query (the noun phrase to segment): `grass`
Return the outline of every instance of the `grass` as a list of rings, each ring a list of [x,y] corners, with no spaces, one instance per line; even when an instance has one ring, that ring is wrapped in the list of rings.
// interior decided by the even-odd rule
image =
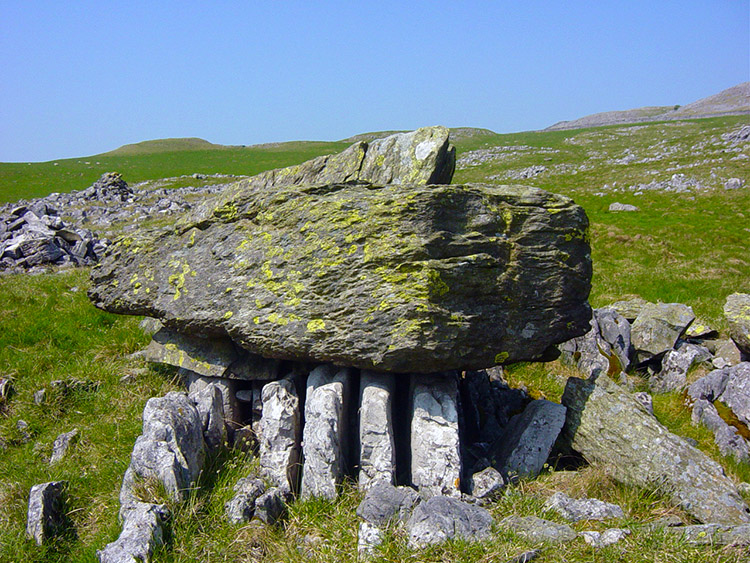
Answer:
[[[95,551],[118,536],[118,492],[134,441],[141,431],[140,415],[147,399],[180,387],[171,371],[150,368],[127,357],[149,341],[137,326],[138,319],[111,315],[94,309],[86,299],[87,270],[71,270],[52,274],[0,277],[0,376],[12,378],[15,392],[0,410],[0,561],[96,562]],[[485,132],[461,137],[457,142],[459,158],[473,151],[512,146],[531,147],[457,171],[453,182],[480,181],[537,185],[574,198],[589,214],[594,268],[592,303],[596,307],[627,296],[687,303],[710,324],[725,330],[721,306],[727,293],[750,290],[750,260],[747,256],[749,189],[727,191],[711,176],[748,178],[746,164],[710,141],[748,121],[744,118],[727,117],[670,124],[501,135]],[[228,452],[208,464],[188,502],[174,507],[168,544],[155,555],[155,561],[356,561],[358,491],[348,482],[338,503],[315,500],[295,502],[283,527],[230,526],[222,516],[236,479],[252,472],[257,460],[241,452]],[[251,174],[343,149],[347,143],[290,143],[263,147],[194,149],[201,144],[167,142],[129,147],[117,154],[37,164],[0,164],[0,200],[9,201],[89,186],[104,171],[119,170],[129,183],[171,177],[165,186],[178,186],[192,181],[178,176],[195,173]],[[657,562],[745,562],[746,554],[736,549],[682,544],[677,537],[649,530],[646,524],[669,514],[690,521],[658,491],[625,487],[610,480],[604,467],[588,467],[576,473],[553,471],[509,489],[491,508],[496,523],[509,514],[542,516],[560,522],[559,516],[544,510],[544,499],[556,490],[617,502],[626,510],[625,518],[605,524],[628,527],[634,533],[616,546],[595,550],[579,539],[566,545],[544,548],[540,561]],[[420,551],[409,550],[403,530],[391,529],[375,561],[503,561],[536,546],[497,527],[491,541],[473,544],[458,541]],[[76,533],[41,549],[23,537],[29,488],[34,484],[55,479],[68,480],[68,514]],[[680,392],[654,396],[655,415],[673,432],[696,440],[703,451],[723,464],[732,479],[750,481],[750,466],[721,457],[708,430],[691,425],[689,408]],[[578,374],[573,368],[554,362],[513,365],[506,372],[512,386],[525,386],[533,397],[560,401],[566,378]],[[715,187],[704,192],[676,194],[646,191],[641,195],[605,188],[669,179],[678,165],[683,172]],[[51,467],[47,462],[56,435],[77,428],[80,437],[64,460]],[[508,182],[503,175],[533,165],[545,165],[549,171],[530,179]],[[642,159],[669,150],[677,151],[658,161],[622,165],[611,162],[630,152]],[[638,213],[609,213],[613,201],[638,205]],[[93,385],[72,385],[66,393],[52,383],[57,380],[79,380]],[[47,389],[45,404],[34,404],[34,391]],[[602,529],[602,523],[577,523],[574,529]],[[28,423],[29,440],[17,427],[19,419]],[[701,375],[700,369],[689,374],[691,381]]]

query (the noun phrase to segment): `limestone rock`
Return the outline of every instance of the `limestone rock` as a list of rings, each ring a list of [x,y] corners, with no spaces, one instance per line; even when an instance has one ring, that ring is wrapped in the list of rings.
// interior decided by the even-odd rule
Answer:
[[[536,477],[543,467],[566,420],[566,408],[562,405],[542,399],[531,401],[522,413],[512,418],[502,438],[502,444],[496,455],[496,464],[503,473],[515,477]]]
[[[728,369],[727,374],[728,376],[726,386],[719,399],[732,409],[733,413],[746,425],[750,428],[750,362],[743,362]]]
[[[341,481],[345,473],[347,452],[347,441],[345,432],[347,424],[347,411],[351,382],[351,370],[337,368],[325,364],[313,370],[308,376],[305,406],[305,421],[302,446],[304,461],[302,472],[301,494],[302,498],[317,497],[335,499],[337,495],[337,486]]]
[[[705,376],[697,380],[688,387],[688,395],[694,400],[705,399],[711,402],[718,398],[724,391],[729,375],[727,369],[718,369],[712,371]]]
[[[372,554],[375,550],[383,541],[383,530],[379,527],[369,523],[370,522],[360,522],[358,529],[358,538],[357,547],[358,553],[362,556],[366,556]]]
[[[488,539],[491,535],[492,517],[485,509],[468,504],[458,499],[444,496],[435,496],[426,501],[419,504],[414,510],[406,525],[409,536],[409,546],[413,548],[441,543],[453,539],[463,539],[468,541]]]
[[[190,397],[196,397],[208,387],[212,387],[218,389],[221,395],[221,408],[225,426],[225,430],[227,439],[233,439],[235,431],[241,426],[241,411],[238,400],[236,399],[237,381],[233,379],[203,376],[191,371],[181,368],[179,374],[185,379]],[[208,421],[203,420],[204,423]]]
[[[727,297],[724,307],[724,312],[730,331],[730,335],[742,353],[746,356],[750,356],[750,294],[742,293],[734,293]]]
[[[383,481],[392,485],[395,481],[396,464],[395,451],[395,441],[393,423],[393,395],[395,391],[394,375],[363,371],[360,380],[359,438],[360,452],[359,488],[366,491],[374,482]]]
[[[169,392],[164,397],[148,399],[143,414],[143,432],[136,440],[131,457],[131,461],[124,478],[120,495],[121,513],[134,503],[144,499],[138,499],[134,490],[138,479],[145,480],[153,479],[161,483],[171,498],[181,501],[185,500],[190,490],[195,484],[202,468],[205,454],[201,420],[198,411],[185,393]]]
[[[627,529],[611,528],[601,532],[595,531],[585,531],[580,534],[586,543],[596,548],[600,548],[615,544],[632,533]]]
[[[670,533],[680,535],[687,543],[703,545],[703,544],[714,545],[730,545],[745,546],[750,545],[750,525],[747,524],[734,526],[730,526],[715,524],[705,524],[701,525],[694,525],[675,527],[666,529]]]
[[[488,467],[483,470],[472,475],[470,479],[469,490],[471,496],[481,500],[491,500],[501,493],[506,484],[504,479],[501,473],[492,467]]]
[[[601,376],[594,382],[569,377],[561,402],[569,409],[563,434],[566,442],[590,461],[605,464],[616,480],[644,487],[654,483],[661,483],[670,494],[672,500],[700,521],[728,524],[750,523],[750,510],[740,496],[731,480],[726,477],[721,467],[683,439],[671,433],[653,417],[644,412],[635,399],[605,376]]]
[[[524,517],[514,516],[507,517],[500,522],[500,527],[509,529],[531,541],[537,543],[562,543],[576,539],[577,533],[569,526],[565,524],[559,524],[532,516]]]
[[[266,488],[262,480],[249,477],[240,479],[234,486],[235,495],[230,500],[225,503],[225,513],[229,522],[233,524],[239,524],[249,522],[252,518],[254,514],[256,501],[262,494],[266,492]]]
[[[411,458],[411,483],[426,497],[438,495],[460,496],[461,463],[458,421],[458,393],[456,377],[436,375],[414,375],[412,383]]]
[[[694,319],[695,315],[690,307],[676,303],[661,303],[657,304],[648,304],[643,307],[631,327],[631,338],[634,348],[648,357],[661,354],[673,348],[679,338]]]
[[[395,521],[403,521],[408,517],[413,507],[419,500],[417,492],[408,487],[397,487],[383,481],[376,481],[367,491],[356,511],[357,515],[366,522],[378,527],[383,528]]]
[[[585,212],[569,199],[529,187],[484,185],[369,185],[337,184],[257,188],[248,183],[231,202],[219,207],[197,229],[143,231],[118,241],[92,273],[91,300],[99,307],[115,313],[147,315],[161,319],[170,329],[187,333],[198,330],[207,335],[229,335],[241,348],[268,358],[322,362],[396,373],[433,373],[449,369],[473,369],[540,357],[549,346],[582,334],[588,326],[591,267]]]
[[[26,531],[26,535],[40,546],[63,531],[66,525],[64,502],[64,489],[67,483],[63,481],[54,481],[35,485],[31,488],[28,505]]]
[[[594,315],[596,319],[600,334],[603,340],[609,344],[612,350],[617,356],[620,362],[620,368],[624,373],[628,370],[632,358],[631,327],[626,318],[610,306],[594,310]]]
[[[165,506],[146,503],[136,503],[121,514],[123,522],[123,529],[118,539],[108,545],[102,550],[96,551],[100,563],[136,563],[150,561],[155,548],[164,543],[165,527],[170,515]]]
[[[224,376],[229,366],[239,357],[231,340],[225,337],[207,338],[179,333],[164,327],[154,334],[150,343],[144,352],[144,358],[150,362],[167,364],[186,369],[203,376],[216,377]]]
[[[710,402],[704,399],[699,399],[694,403],[692,414],[692,419],[694,423],[701,423],[711,430],[714,434],[715,441],[722,455],[729,456],[733,456],[738,462],[747,462],[750,458],[750,447],[747,442],[738,432],[737,428],[728,424],[719,414],[714,405]]]
[[[259,520],[268,525],[273,525],[287,514],[287,504],[291,497],[288,487],[283,486],[281,487],[272,487],[258,497],[255,502],[254,518]]]
[[[222,392],[219,386],[215,383],[211,383],[199,391],[189,394],[189,398],[193,401],[200,417],[202,430],[207,451],[211,453],[217,453],[227,442],[227,432],[224,418],[223,399]]]
[[[602,520],[610,518],[620,518],[624,517],[624,512],[620,506],[602,501],[597,499],[587,498],[574,499],[561,492],[557,492],[550,497],[545,504],[545,508],[554,510],[566,519],[575,522],[583,520]]]
[[[297,488],[301,449],[301,415],[298,395],[293,380],[285,379],[267,383],[262,389],[263,410],[259,450],[261,473],[274,484],[287,487],[293,491]]]
[[[53,444],[53,452],[50,460],[50,464],[54,464],[62,460],[71,444],[78,437],[78,429],[73,429],[71,431],[58,435]]]
[[[609,209],[610,212],[628,212],[639,211],[640,209],[636,206],[629,204],[624,204],[617,202],[613,202],[615,203],[610,204]]]
[[[687,372],[693,364],[700,361],[704,361],[710,357],[708,350],[697,345],[683,342],[678,348],[667,351],[662,361],[662,370],[649,381],[650,386],[653,391],[661,393],[683,389],[687,383]]]

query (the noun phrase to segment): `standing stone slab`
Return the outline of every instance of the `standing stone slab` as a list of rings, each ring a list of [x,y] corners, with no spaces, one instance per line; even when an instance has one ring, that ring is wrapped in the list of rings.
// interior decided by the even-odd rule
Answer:
[[[366,491],[374,482],[383,481],[392,485],[395,481],[396,468],[395,445],[392,410],[395,387],[394,375],[363,371],[361,375],[360,384],[359,434],[360,454],[359,488]]]
[[[643,305],[631,328],[631,339],[634,347],[645,359],[665,352],[673,348],[679,338],[693,321],[695,317],[692,308],[678,303],[666,303],[652,304]]]
[[[429,497],[439,495],[460,496],[461,463],[458,421],[458,395],[457,382],[455,376],[447,375],[414,375],[412,381],[411,458],[411,480],[422,496]]]
[[[671,433],[654,417],[647,414],[632,396],[605,376],[601,376],[594,382],[569,377],[561,402],[569,409],[563,434],[566,441],[589,461],[604,464],[616,480],[639,486],[661,486],[675,502],[700,521],[730,524],[750,523],[750,510],[740,496],[731,480],[726,477],[721,466],[681,438]]]
[[[565,406],[542,399],[531,401],[522,414],[513,417],[510,421],[502,438],[494,462],[503,474],[515,477],[536,477],[544,466],[565,422],[566,410]]]
[[[230,365],[239,357],[231,340],[226,337],[203,337],[182,333],[163,327],[152,336],[152,340],[144,351],[144,358],[149,362],[166,364],[192,371],[202,376],[223,377]]]
[[[40,545],[62,532],[65,526],[65,515],[63,494],[66,483],[62,481],[55,481],[35,485],[31,488],[28,505],[26,535]]]
[[[735,415],[746,425],[750,428],[750,362],[743,362],[728,369],[727,372],[728,376],[726,386],[719,399],[732,409]]]
[[[745,356],[750,357],[750,294],[742,293],[736,293],[728,296],[724,306],[724,312],[730,331],[730,335],[740,350]]]
[[[596,319],[601,337],[611,346],[612,350],[617,356],[621,365],[621,371],[627,372],[632,358],[631,327],[626,318],[610,307],[606,307],[594,310],[594,315]]]
[[[325,365],[313,370],[308,376],[305,409],[305,423],[303,431],[303,445],[304,465],[302,471],[301,495],[305,498],[316,497],[335,499],[337,495],[336,485],[341,482],[345,472],[347,453],[346,427],[348,422],[347,411],[351,381],[351,370]]]
[[[301,420],[299,399],[293,380],[284,379],[267,383],[262,389],[263,412],[261,422],[261,435],[259,443],[259,450],[261,473],[275,485],[286,487],[293,491],[297,489],[300,464]]]
[[[211,383],[201,390],[189,394],[189,398],[193,401],[198,411],[201,421],[203,434],[207,450],[211,453],[217,453],[227,442],[227,431],[224,416],[223,401],[223,397],[221,389],[219,385],[215,383]]]
[[[221,394],[222,410],[228,439],[232,439],[234,435],[234,431],[242,426],[240,405],[236,397],[237,384],[236,380],[224,378],[203,376],[191,371],[181,369],[180,373],[186,378],[189,394],[193,396],[202,391],[209,386],[217,387]]]

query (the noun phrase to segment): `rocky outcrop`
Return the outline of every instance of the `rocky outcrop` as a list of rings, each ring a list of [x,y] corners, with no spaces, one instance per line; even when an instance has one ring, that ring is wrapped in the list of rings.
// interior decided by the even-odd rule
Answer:
[[[590,461],[604,464],[616,480],[641,486],[661,486],[673,500],[695,518],[706,523],[738,524],[750,522],[750,510],[740,496],[731,480],[726,477],[721,466],[681,438],[671,433],[652,416],[645,412],[633,397],[605,376],[601,376],[594,382],[569,377],[561,402],[568,408],[566,423],[563,432],[566,442]]]

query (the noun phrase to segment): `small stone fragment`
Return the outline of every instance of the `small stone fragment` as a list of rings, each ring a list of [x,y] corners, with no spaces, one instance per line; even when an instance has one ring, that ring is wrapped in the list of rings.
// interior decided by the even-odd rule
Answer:
[[[272,525],[285,516],[287,509],[287,503],[290,499],[290,494],[285,487],[273,487],[258,497],[255,502],[254,518],[259,520],[268,525]]]
[[[652,390],[661,393],[683,389],[687,382],[687,372],[694,363],[703,359],[707,359],[710,355],[707,350],[693,344],[688,343],[684,343],[678,348],[667,351],[662,361],[662,367],[661,371],[650,379],[649,383]]]
[[[639,207],[629,204],[624,204],[617,202],[613,202],[615,203],[610,204],[609,209],[610,212],[629,212],[640,211]]]
[[[64,489],[67,483],[63,481],[55,481],[35,485],[31,488],[28,507],[26,531],[27,536],[35,541],[40,546],[55,536],[63,532],[66,525],[64,506]]]
[[[406,525],[409,536],[409,548],[419,548],[459,538],[470,541],[487,539],[491,536],[492,517],[489,512],[482,508],[468,504],[456,498],[443,496],[435,496],[419,504],[414,510]]]
[[[615,544],[632,533],[628,529],[610,528],[602,532],[594,531],[585,531],[580,534],[586,543],[596,548],[604,547]]]
[[[33,398],[35,405],[40,406],[45,403],[46,393],[46,389],[43,388],[38,390],[34,392]]]
[[[564,518],[573,522],[584,520],[604,520],[610,518],[620,518],[624,517],[624,513],[621,507],[617,505],[596,499],[586,498],[574,499],[561,492],[557,492],[550,497],[545,504],[545,508],[554,510]]]
[[[100,563],[137,563],[150,561],[155,548],[163,544],[164,540],[166,523],[171,515],[165,506],[147,503],[137,503],[120,512],[123,523],[123,529],[118,539],[108,545],[102,550],[96,551]]]
[[[54,464],[62,460],[71,444],[78,436],[78,429],[71,430],[71,431],[58,435],[53,444],[53,452],[50,460],[50,464]]]
[[[357,516],[369,523],[382,528],[388,525],[393,521],[406,519],[412,508],[419,501],[419,496],[415,490],[409,487],[397,487],[383,481],[376,481],[367,491],[356,511]]]
[[[569,526],[565,524],[560,524],[532,516],[525,517],[521,517],[513,515],[507,517],[500,522],[500,526],[510,530],[533,542],[540,543],[560,543],[575,540],[578,534]]]
[[[506,484],[501,473],[492,467],[488,467],[483,470],[472,475],[470,480],[469,487],[470,494],[474,497],[481,500],[491,500],[501,493]]]
[[[266,490],[264,483],[259,479],[249,477],[240,479],[234,487],[235,495],[232,499],[225,503],[225,513],[229,522],[233,524],[239,524],[249,522],[252,518],[254,514],[256,501]]]
[[[364,521],[359,523],[358,532],[358,541],[357,548],[360,555],[372,554],[375,550],[382,542],[383,536],[383,532],[381,528],[368,522]]]

